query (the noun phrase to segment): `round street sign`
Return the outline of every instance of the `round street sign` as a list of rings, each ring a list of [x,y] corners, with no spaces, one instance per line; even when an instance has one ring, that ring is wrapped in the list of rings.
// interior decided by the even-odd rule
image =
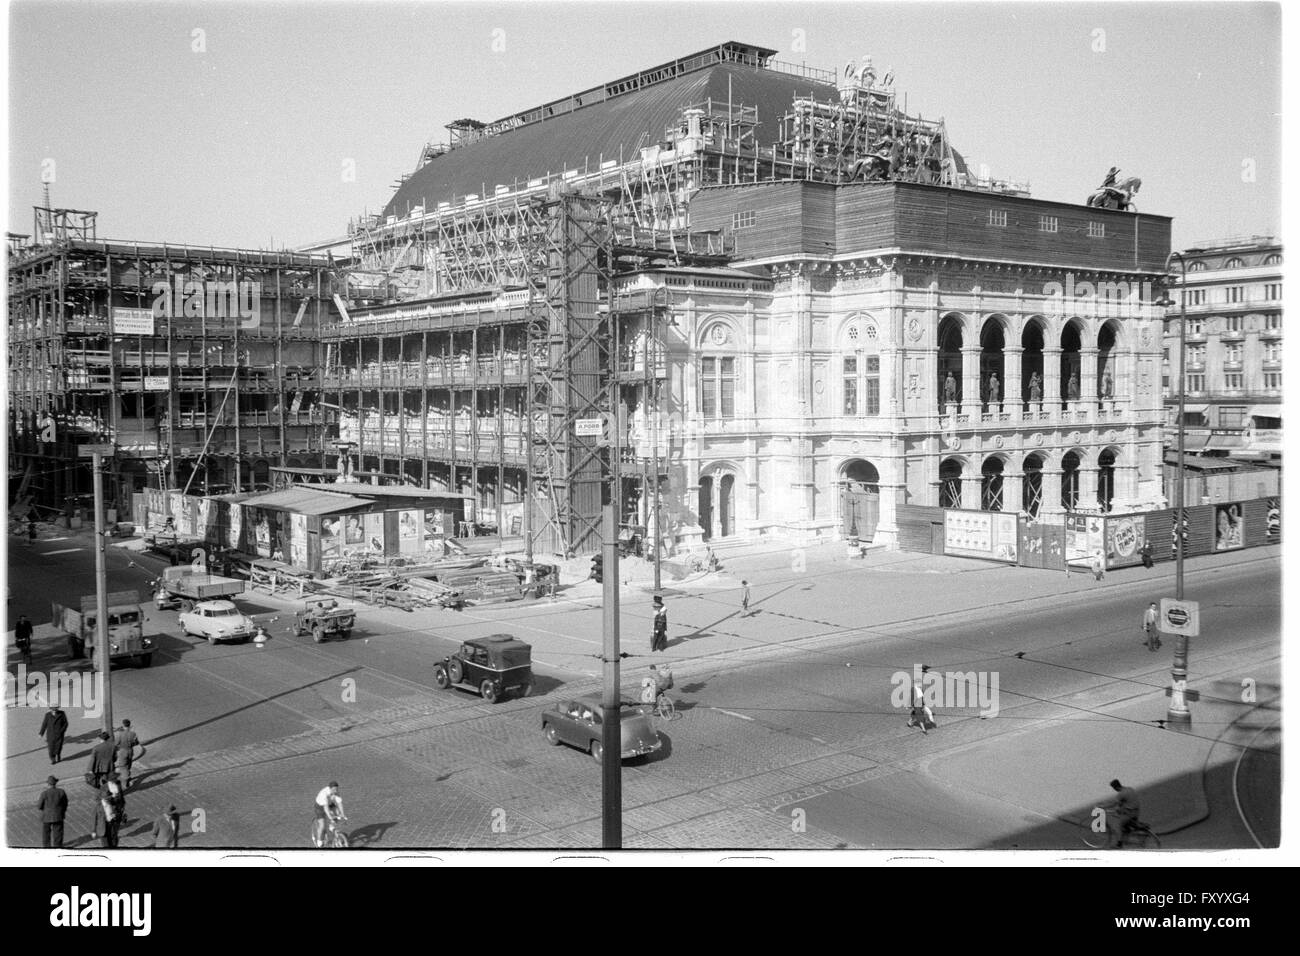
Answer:
[[[1193,637],[1199,636],[1199,606],[1198,602],[1165,598],[1161,602],[1161,632],[1172,634],[1180,634]]]

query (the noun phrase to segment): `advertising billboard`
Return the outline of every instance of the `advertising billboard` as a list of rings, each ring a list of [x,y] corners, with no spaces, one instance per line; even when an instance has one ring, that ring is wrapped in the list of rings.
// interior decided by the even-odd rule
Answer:
[[[1017,561],[1019,547],[1018,515],[994,512],[954,510],[950,509],[944,512],[944,554],[1013,562]]]

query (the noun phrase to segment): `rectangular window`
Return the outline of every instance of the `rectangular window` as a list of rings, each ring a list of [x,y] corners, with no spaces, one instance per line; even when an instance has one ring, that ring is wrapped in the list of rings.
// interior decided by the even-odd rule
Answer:
[[[1226,302],[1230,304],[1236,304],[1244,301],[1244,288],[1241,286],[1230,286],[1225,288]]]
[[[1007,212],[1004,210],[990,209],[988,213],[988,226],[1005,227],[1007,224]]]
[[[1280,301],[1282,298],[1282,283],[1265,284],[1265,299],[1271,301]]]
[[[1225,372],[1224,377],[1224,386],[1225,390],[1240,390],[1242,387],[1243,374],[1239,372]]]
[[[1226,428],[1241,428],[1245,423],[1247,408],[1239,406],[1221,406],[1219,409],[1219,427]]]
[[[746,211],[733,214],[732,226],[733,230],[738,230],[751,227],[756,224],[756,211]]]
[[[1280,390],[1282,386],[1282,373],[1278,372],[1266,372],[1264,375],[1265,388],[1269,390]]]
[[[1088,224],[1088,236],[1091,238],[1105,238],[1105,225],[1103,222],[1091,221]]]
[[[1189,393],[1203,393],[1205,390],[1205,376],[1202,374],[1188,374],[1186,377],[1186,388]]]
[[[735,389],[736,381],[735,358],[723,358],[719,360],[720,366],[720,416],[724,419],[730,419],[735,417]]]
[[[1230,316],[1225,319],[1225,331],[1229,333],[1240,333],[1242,330],[1242,316]]]
[[[846,357],[843,361],[844,412],[845,416],[856,416],[858,412],[857,371],[857,357]]]
[[[1059,229],[1058,217],[1052,216],[1040,215],[1039,220],[1039,231],[1053,233],[1057,233]]]
[[[880,361],[879,356],[866,356],[866,415],[875,416],[880,414],[880,402],[879,371]]]
[[[1187,335],[1200,335],[1204,334],[1204,320],[1200,318],[1187,318]]]
[[[1281,329],[1281,313],[1266,315],[1265,325],[1266,329],[1272,331],[1276,331]]]
[[[1186,293],[1186,305],[1191,306],[1198,306],[1206,304],[1206,289],[1196,289],[1190,290]]]
[[[1204,365],[1206,357],[1206,346],[1202,345],[1190,346],[1187,349],[1187,361],[1188,365]]]
[[[1277,363],[1281,361],[1282,347],[1280,342],[1274,341],[1269,341],[1264,344],[1264,361],[1267,363]]]
[[[706,419],[715,419],[717,415],[717,359],[706,357],[701,359],[701,414]]]
[[[1238,364],[1242,363],[1243,347],[1242,343],[1232,343],[1225,347],[1224,359],[1227,364]]]

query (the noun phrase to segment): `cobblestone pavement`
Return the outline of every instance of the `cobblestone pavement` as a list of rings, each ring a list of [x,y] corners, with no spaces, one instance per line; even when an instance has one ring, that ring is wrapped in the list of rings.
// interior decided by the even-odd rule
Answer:
[[[568,747],[546,747],[540,735],[540,713],[554,704],[555,696],[488,704],[470,693],[427,689],[397,668],[376,671],[386,642],[418,638],[409,614],[365,612],[374,645],[325,649],[285,641],[262,656],[268,669],[238,683],[250,695],[269,699],[293,690],[275,703],[297,715],[294,733],[184,756],[161,754],[138,763],[121,846],[148,847],[152,819],[170,803],[187,816],[182,847],[307,849],[314,793],[330,778],[342,781],[352,845],[365,848],[589,849],[600,845],[600,768],[589,756]],[[863,712],[861,688],[869,673],[887,673],[879,664],[853,667],[852,650],[866,628],[883,637],[907,618],[894,602],[864,604],[847,598],[858,585],[847,568],[823,553],[826,574],[793,583],[775,577],[788,559],[782,552],[729,556],[733,575],[750,574],[759,613],[740,620],[726,581],[720,576],[677,599],[673,648],[683,717],[662,727],[664,751],[623,765],[624,845],[630,849],[758,848],[812,850],[856,845],[794,813],[805,802],[904,773],[1011,728],[971,719],[925,739],[907,730],[882,700],[879,713]],[[924,620],[1004,603],[1005,593],[988,585],[991,569],[946,559],[913,561],[886,552],[869,556],[881,574],[899,574],[899,593],[912,595]],[[41,826],[33,807],[46,771],[33,731],[40,712],[10,709],[6,839],[13,846],[39,846]],[[703,706],[695,702],[721,668],[776,667],[795,654],[804,662],[825,658],[818,677],[792,688],[801,709],[776,700],[766,709],[734,681]],[[593,584],[553,606],[537,605],[527,612],[527,624],[553,629],[556,637],[535,642],[535,655],[546,659],[587,634],[600,612]],[[335,654],[355,654],[369,694],[357,705],[343,708],[326,693],[302,690],[323,672],[344,673]],[[67,846],[90,849],[91,792],[79,781],[81,760],[69,760],[61,775],[71,798]],[[1019,701],[1037,721],[1069,715],[1071,700],[1047,701],[1055,675],[1041,675],[1033,701]],[[1080,582],[1036,579],[1027,594],[1085,602],[1093,592]],[[489,632],[524,612],[510,607],[482,610],[455,623]],[[600,686],[594,678],[552,670],[555,693],[574,694]],[[945,574],[943,598],[924,600],[919,575]],[[1111,588],[1135,584],[1135,575],[1111,574]],[[640,660],[624,666],[625,687],[634,684]],[[1088,706],[1097,706],[1109,682],[1098,681]],[[935,662],[943,663],[944,641],[934,639]],[[815,585],[818,598],[799,593]]]

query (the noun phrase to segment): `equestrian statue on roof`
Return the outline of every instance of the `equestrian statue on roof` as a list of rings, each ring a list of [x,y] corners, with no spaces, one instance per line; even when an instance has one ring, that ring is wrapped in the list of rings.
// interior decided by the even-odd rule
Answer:
[[[1122,180],[1118,179],[1119,168],[1111,167],[1100,187],[1088,196],[1086,203],[1089,207],[1137,212],[1131,197],[1137,194],[1141,186],[1141,178],[1129,177]]]

